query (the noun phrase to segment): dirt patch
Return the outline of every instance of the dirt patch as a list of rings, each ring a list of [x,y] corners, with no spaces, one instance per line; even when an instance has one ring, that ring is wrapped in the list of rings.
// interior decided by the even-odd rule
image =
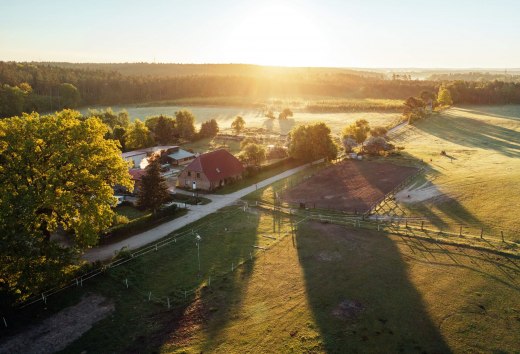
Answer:
[[[376,202],[409,176],[417,172],[417,168],[396,165],[389,163],[384,163],[365,161],[345,161],[327,168],[282,194],[282,199],[287,202],[296,204],[303,203],[309,208],[317,208],[339,210],[347,212],[365,212]]]
[[[103,297],[99,295],[94,294],[83,297],[78,304],[64,309],[41,323],[9,339],[0,345],[0,353],[53,353],[64,349],[90,329],[94,324],[108,316],[114,309],[113,303],[109,302]]]
[[[360,302],[353,300],[344,300],[341,302],[333,309],[332,314],[336,317],[342,320],[349,321],[356,320],[364,309],[364,306]]]
[[[417,187],[413,187],[406,188],[395,194],[396,201],[404,203],[413,203],[422,202],[442,195],[442,193],[436,186],[431,184],[429,181]]]

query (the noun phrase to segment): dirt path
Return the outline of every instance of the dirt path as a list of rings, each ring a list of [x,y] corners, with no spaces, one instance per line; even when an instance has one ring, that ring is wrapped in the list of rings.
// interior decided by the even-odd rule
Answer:
[[[114,309],[113,303],[107,301],[104,297],[94,294],[85,297],[76,305],[64,309],[35,326],[9,339],[0,346],[0,353],[54,353],[64,349],[71,343],[81,336],[86,332],[97,322],[108,316]]]
[[[84,254],[83,258],[88,261],[92,262],[109,259],[122,249],[126,248],[130,250],[138,248],[162,238],[174,231],[213,213],[222,208],[235,202],[244,196],[284,178],[288,177],[310,166],[310,164],[306,164],[286,171],[282,173],[240,190],[236,192],[225,195],[205,195],[205,197],[211,199],[211,203],[204,205],[198,205],[190,206],[190,210],[186,215],[160,225],[152,229],[136,235],[122,241],[112,244],[98,247],[90,249]]]

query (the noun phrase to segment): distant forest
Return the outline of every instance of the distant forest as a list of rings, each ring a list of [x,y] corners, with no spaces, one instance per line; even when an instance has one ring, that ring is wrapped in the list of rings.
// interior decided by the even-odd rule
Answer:
[[[149,64],[145,63],[113,64],[30,63],[0,62],[0,117],[8,117],[31,111],[43,112],[83,106],[131,104],[199,97],[238,97],[265,98],[285,96],[310,97],[405,99],[424,91],[436,92],[441,84],[449,88],[455,104],[499,104],[520,103],[520,83],[512,81],[445,80],[443,75],[441,80],[412,80],[405,75],[395,75],[389,78],[381,73],[334,68],[284,68],[234,64]]]

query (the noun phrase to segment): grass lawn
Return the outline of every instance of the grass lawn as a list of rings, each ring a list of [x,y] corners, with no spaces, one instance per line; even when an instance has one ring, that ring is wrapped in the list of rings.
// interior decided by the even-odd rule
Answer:
[[[505,239],[520,242],[520,221],[515,210],[520,203],[520,135],[520,106],[482,107],[453,108],[424,120],[417,122],[415,126],[408,126],[393,139],[396,144],[405,146],[404,152],[409,158],[393,160],[400,163],[408,161],[424,162],[427,168],[426,177],[422,184],[416,186],[416,191],[434,192],[435,198],[413,203],[401,202],[401,207],[408,211],[409,215],[423,216],[440,227],[458,229],[460,224],[471,228],[478,233],[483,226],[485,233],[500,237],[503,230]],[[441,151],[445,151],[446,155],[441,155]]]
[[[198,275],[197,250],[191,233],[171,244],[116,268],[77,289],[50,297],[44,314],[58,308],[62,302],[71,304],[86,292],[100,294],[116,305],[113,314],[102,320],[67,348],[64,352],[163,352],[188,353],[211,352],[233,353],[246,352],[513,352],[520,346],[520,328],[518,300],[520,270],[518,260],[466,249],[373,231],[346,228],[338,225],[304,222],[296,226],[285,217],[253,210],[249,212],[229,208],[196,223],[195,227],[209,221],[213,223],[196,231],[201,235],[201,274]],[[266,252],[251,246],[270,247]],[[146,301],[151,290],[154,301]],[[185,297],[182,291],[195,289]],[[257,255],[250,260],[250,251],[255,251]],[[167,296],[171,302],[171,309],[167,309]],[[35,307],[31,315],[39,315]]]
[[[132,220],[140,218],[151,214],[150,212],[146,211],[142,211],[132,206],[127,205],[124,205],[116,207],[114,211],[118,214],[125,216],[130,220]]]
[[[219,195],[232,193],[239,190],[264,180],[268,178],[272,177],[285,171],[299,166],[303,164],[302,162],[294,160],[288,160],[283,164],[275,167],[267,168],[251,176],[246,177],[234,183],[225,186],[216,190],[214,193]]]
[[[198,203],[199,204],[203,205],[207,204],[211,202],[211,200],[200,195],[195,198],[193,196],[184,194],[177,193],[174,195],[172,195],[172,200],[176,202],[186,203],[189,204],[193,205]]]

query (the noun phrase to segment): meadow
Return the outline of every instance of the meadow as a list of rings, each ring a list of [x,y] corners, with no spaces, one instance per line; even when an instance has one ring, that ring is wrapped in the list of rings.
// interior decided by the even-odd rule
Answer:
[[[46,307],[32,308],[31,317],[46,316],[66,305],[72,305],[88,294],[100,295],[113,312],[95,324],[62,352],[66,353],[89,352],[149,352],[182,353],[217,352],[227,353],[250,352],[493,352],[516,351],[520,329],[518,302],[520,268],[515,260],[489,253],[380,232],[306,221],[252,208],[247,210],[231,207],[191,225],[177,241],[115,268],[75,289],[48,298]],[[190,227],[202,236],[200,252],[201,270],[198,270],[197,249]]]
[[[426,167],[426,172],[424,177],[398,197],[398,202],[409,215],[424,217],[436,225],[445,229],[458,229],[460,225],[473,228],[474,233],[483,228],[485,234],[501,237],[502,231],[506,240],[520,242],[520,221],[517,216],[517,209],[520,204],[520,138],[520,105],[479,107],[475,106],[452,108],[406,127],[391,136],[396,144],[404,146],[403,158],[393,159],[398,163],[410,163]]]
[[[373,125],[389,126],[393,124],[400,118],[400,114],[395,107],[400,106],[402,101],[396,100],[347,100],[321,99],[306,101],[299,98],[289,99],[272,99],[263,104],[258,103],[249,105],[239,103],[234,106],[208,105],[200,105],[204,102],[213,102],[206,99],[201,101],[193,99],[163,102],[156,105],[140,105],[112,106],[113,111],[127,110],[131,120],[139,119],[143,120],[147,117],[161,114],[174,116],[176,112],[182,109],[188,109],[195,115],[196,119],[195,123],[198,129],[201,123],[211,119],[216,119],[222,131],[231,131],[231,122],[239,115],[245,119],[246,127],[253,128],[263,128],[286,135],[296,124],[306,124],[318,121],[325,121],[335,133],[339,133],[343,127],[358,119],[366,119]],[[266,109],[272,109],[276,113],[289,106],[294,112],[294,116],[285,121],[267,119],[264,114]],[[379,110],[375,107],[386,107],[387,105],[395,108]],[[84,108],[79,111],[84,114],[88,113],[88,108]],[[307,105],[312,109],[306,109]]]

